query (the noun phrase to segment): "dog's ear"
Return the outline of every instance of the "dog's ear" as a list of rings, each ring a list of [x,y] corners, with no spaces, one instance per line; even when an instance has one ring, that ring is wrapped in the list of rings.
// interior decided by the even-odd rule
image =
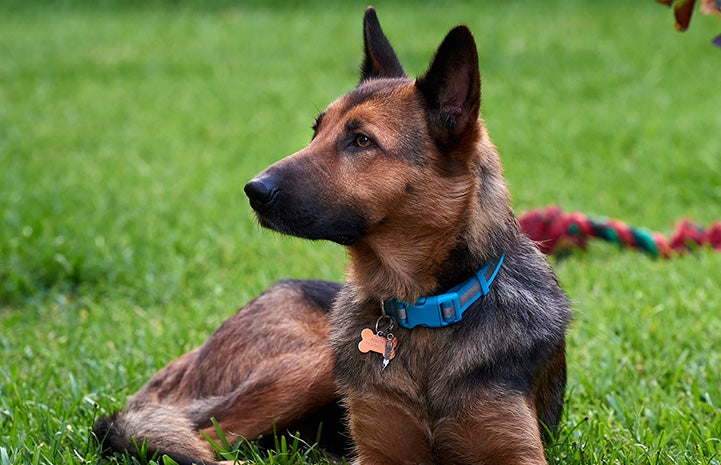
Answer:
[[[364,58],[361,67],[361,71],[360,82],[374,78],[404,77],[406,75],[390,43],[384,33],[381,27],[374,8],[369,6],[364,17]]]
[[[416,85],[423,96],[429,109],[429,120],[432,134],[438,142],[448,147],[453,146],[470,129],[474,128],[479,117],[480,103],[480,75],[476,45],[470,30],[465,26],[458,26],[449,32],[441,44],[426,73],[416,81]]]

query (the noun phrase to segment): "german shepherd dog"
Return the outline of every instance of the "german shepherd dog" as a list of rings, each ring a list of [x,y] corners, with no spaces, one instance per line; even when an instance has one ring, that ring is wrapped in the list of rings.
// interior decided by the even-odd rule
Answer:
[[[464,25],[452,29],[441,43],[427,71],[416,80],[407,77],[372,8],[367,9],[364,20],[364,54],[359,85],[333,103],[315,119],[313,138],[307,147],[265,169],[244,187],[262,226],[301,238],[330,240],[346,247],[349,254],[346,282],[340,287],[324,282],[293,281],[277,285],[226,322],[203,347],[172,362],[131,398],[125,412],[99,422],[95,433],[111,447],[128,450],[131,438],[146,439],[149,447],[186,462],[215,459],[198,432],[215,435],[211,417],[232,437],[252,437],[305,420],[340,398],[351,439],[354,464],[544,464],[543,439],[555,429],[561,415],[566,380],[565,333],[571,317],[570,305],[546,259],[521,231],[513,213],[498,154],[479,115],[481,99],[477,49],[471,32]]]

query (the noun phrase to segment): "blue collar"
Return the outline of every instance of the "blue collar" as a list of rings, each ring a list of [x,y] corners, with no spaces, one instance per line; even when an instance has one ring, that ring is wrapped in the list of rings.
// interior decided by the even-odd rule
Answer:
[[[432,328],[441,328],[460,321],[463,313],[476,301],[490,292],[490,288],[503,262],[505,254],[499,258],[491,260],[467,281],[453,287],[446,293],[433,296],[422,297],[413,304],[398,300],[393,298],[383,301],[383,308],[387,315],[391,316],[401,327],[411,329],[416,326],[422,326]]]

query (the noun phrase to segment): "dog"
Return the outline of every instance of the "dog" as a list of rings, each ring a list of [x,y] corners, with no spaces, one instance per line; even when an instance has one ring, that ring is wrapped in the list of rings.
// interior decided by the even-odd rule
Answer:
[[[550,437],[561,419],[566,381],[565,334],[572,317],[570,305],[545,257],[522,232],[512,211],[499,157],[480,116],[480,75],[475,41],[468,27],[459,26],[448,32],[423,76],[409,79],[379,23],[375,10],[369,7],[364,16],[364,51],[359,84],[316,117],[309,146],[268,167],[243,188],[262,227],[310,240],[328,240],[346,247],[349,257],[345,282],[340,288],[324,282],[294,282],[291,297],[276,296],[290,290],[275,288],[259,299],[225,323],[201,349],[172,362],[132,398],[124,412],[100,422],[95,433],[114,449],[129,450],[131,438],[146,440],[150,448],[189,462],[216,458],[197,433],[202,430],[212,437],[211,417],[234,436],[250,438],[271,431],[273,422],[284,428],[328,406],[342,408],[352,443],[350,454],[355,464],[545,464],[543,440]]]
[[[479,463],[545,463],[541,432],[559,424],[566,381],[565,332],[571,318],[570,305],[546,259],[521,231],[512,210],[498,155],[479,116],[481,97],[477,50],[473,36],[465,25],[452,29],[440,45],[426,73],[414,80],[407,77],[372,8],[368,9],[364,21],[364,54],[359,85],[333,103],[315,119],[313,138],[306,148],[270,166],[247,184],[245,190],[262,226],[300,238],[330,240],[348,248],[347,280],[337,296],[330,315],[330,342],[334,352],[336,381],[345,406],[357,464]]]

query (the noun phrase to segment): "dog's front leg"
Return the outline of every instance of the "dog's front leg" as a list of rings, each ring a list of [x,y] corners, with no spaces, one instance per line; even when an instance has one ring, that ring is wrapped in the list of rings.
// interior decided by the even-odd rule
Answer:
[[[431,435],[427,423],[411,411],[378,395],[365,394],[361,396],[350,396],[346,398],[349,411],[349,424],[356,451],[356,464],[364,465],[433,464],[430,443]]]
[[[450,464],[509,465],[513,464],[546,465],[546,461],[535,411],[528,399],[519,393],[496,391],[492,388],[486,391],[477,393],[473,402],[459,410],[459,414],[439,420],[434,427],[434,455],[442,459],[441,463]]]

